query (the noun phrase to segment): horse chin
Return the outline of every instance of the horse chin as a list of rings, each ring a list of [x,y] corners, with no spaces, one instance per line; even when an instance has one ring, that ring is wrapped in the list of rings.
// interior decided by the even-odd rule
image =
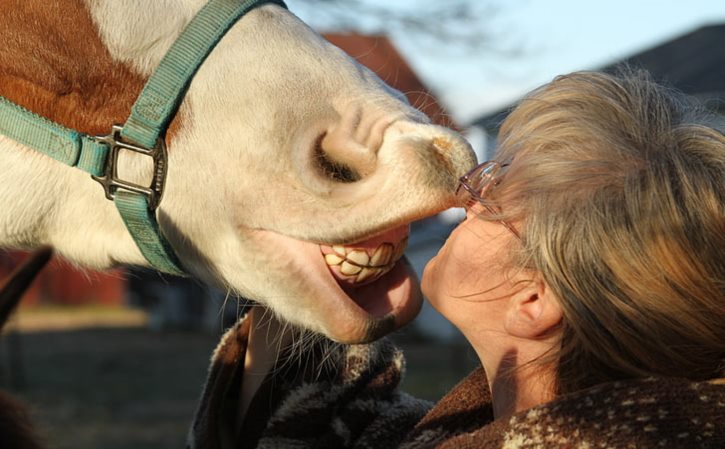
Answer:
[[[356,287],[342,286],[343,290],[355,304],[369,314],[369,320],[368,329],[364,336],[348,343],[360,343],[375,340],[406,325],[416,317],[422,307],[422,295],[415,273],[405,257],[397,261],[391,270],[375,281]]]
[[[272,231],[255,231],[255,239],[268,250],[272,250],[276,256],[267,264],[272,273],[278,273],[280,277],[277,287],[286,289],[285,295],[273,295],[296,299],[282,302],[264,299],[265,292],[260,292],[260,301],[278,313],[283,319],[325,335],[333,340],[343,343],[362,343],[375,340],[409,323],[419,313],[422,303],[422,296],[416,276],[410,265],[402,255],[407,237],[407,225],[363,241],[347,245],[323,244],[295,239]],[[344,266],[329,256],[346,252],[349,263]],[[361,260],[355,252],[368,254],[367,261]],[[366,268],[369,272],[361,280],[360,276]]]

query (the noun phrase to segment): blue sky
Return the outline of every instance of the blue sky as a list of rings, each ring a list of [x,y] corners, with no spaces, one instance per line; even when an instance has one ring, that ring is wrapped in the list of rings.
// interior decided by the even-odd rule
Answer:
[[[518,57],[500,56],[484,50],[464,56],[452,49],[453,56],[447,56],[445,51],[432,51],[401,33],[391,33],[394,42],[430,88],[435,91],[456,119],[463,124],[481,115],[506,105],[522,94],[560,74],[575,70],[596,68],[651,47],[704,25],[725,23],[725,0],[609,0],[603,1],[565,0],[489,0],[500,4],[500,12],[492,19],[482,21],[482,26],[496,27],[502,44],[522,47],[523,53]],[[437,0],[398,0],[401,9],[423,1],[441,1]],[[296,13],[294,2],[290,0],[290,8]],[[314,23],[314,19],[302,16],[305,20]],[[725,53],[724,47],[712,49]]]
[[[454,115],[464,122],[484,113],[506,105],[522,94],[560,74],[583,69],[594,69],[656,45],[705,25],[725,23],[725,0],[667,0],[663,1],[613,0],[602,1],[570,0],[519,0],[506,2],[507,7],[497,19],[511,29],[511,39],[524,45],[524,54],[514,59],[483,54],[464,60],[437,61],[416,54],[415,44],[396,36],[396,42],[427,83],[438,93]],[[725,42],[722,47],[712,49],[725,55]]]

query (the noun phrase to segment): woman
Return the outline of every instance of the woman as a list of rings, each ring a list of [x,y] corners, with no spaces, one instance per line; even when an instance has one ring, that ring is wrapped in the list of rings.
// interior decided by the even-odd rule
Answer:
[[[502,124],[495,159],[476,168],[461,180],[459,194],[468,214],[424,272],[422,288],[429,301],[465,335],[479,356],[483,369],[474,372],[433,408],[396,390],[401,368],[400,354],[388,343],[329,349],[326,355],[338,362],[313,372],[292,360],[269,376],[252,401],[251,396],[259,387],[241,380],[241,362],[250,320],[244,320],[223,342],[215,357],[233,364],[214,364],[191,437],[191,447],[229,447],[520,448],[606,447],[621,448],[725,448],[725,257],[725,137],[692,115],[693,107],[639,73],[615,76],[598,73],[577,73],[561,77],[528,95]],[[255,366],[271,366],[276,351],[253,345],[246,357],[256,357]],[[240,427],[233,423],[236,412],[247,417]]]

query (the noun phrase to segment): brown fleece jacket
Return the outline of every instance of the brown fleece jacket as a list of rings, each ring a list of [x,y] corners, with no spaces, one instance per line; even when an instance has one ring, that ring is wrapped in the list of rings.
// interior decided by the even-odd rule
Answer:
[[[476,370],[433,407],[398,390],[403,370],[403,355],[387,340],[368,345],[343,346],[323,342],[301,357],[288,360],[268,377],[251,405],[240,435],[235,437],[233,432],[249,323],[244,319],[224,336],[213,357],[208,379],[189,436],[187,449],[271,448],[280,449],[417,449],[421,448],[458,449],[512,449],[517,448],[565,449],[626,448],[725,449],[725,381],[695,382],[684,379],[662,378],[636,379],[605,384],[560,397],[553,401],[516,414],[509,418],[494,420],[485,375],[481,369]]]

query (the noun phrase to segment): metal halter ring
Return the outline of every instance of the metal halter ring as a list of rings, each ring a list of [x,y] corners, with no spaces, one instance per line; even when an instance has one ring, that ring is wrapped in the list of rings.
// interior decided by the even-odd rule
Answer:
[[[109,146],[109,152],[103,176],[92,176],[92,178],[103,186],[107,198],[113,200],[117,191],[121,189],[146,196],[150,210],[156,210],[162,198],[167,172],[167,149],[163,138],[158,139],[155,147],[150,149],[134,145],[123,141],[121,136],[122,126],[114,124],[111,134],[104,136],[97,136],[96,141]],[[151,157],[153,161],[153,177],[150,186],[146,187],[118,178],[118,155],[123,150]]]

